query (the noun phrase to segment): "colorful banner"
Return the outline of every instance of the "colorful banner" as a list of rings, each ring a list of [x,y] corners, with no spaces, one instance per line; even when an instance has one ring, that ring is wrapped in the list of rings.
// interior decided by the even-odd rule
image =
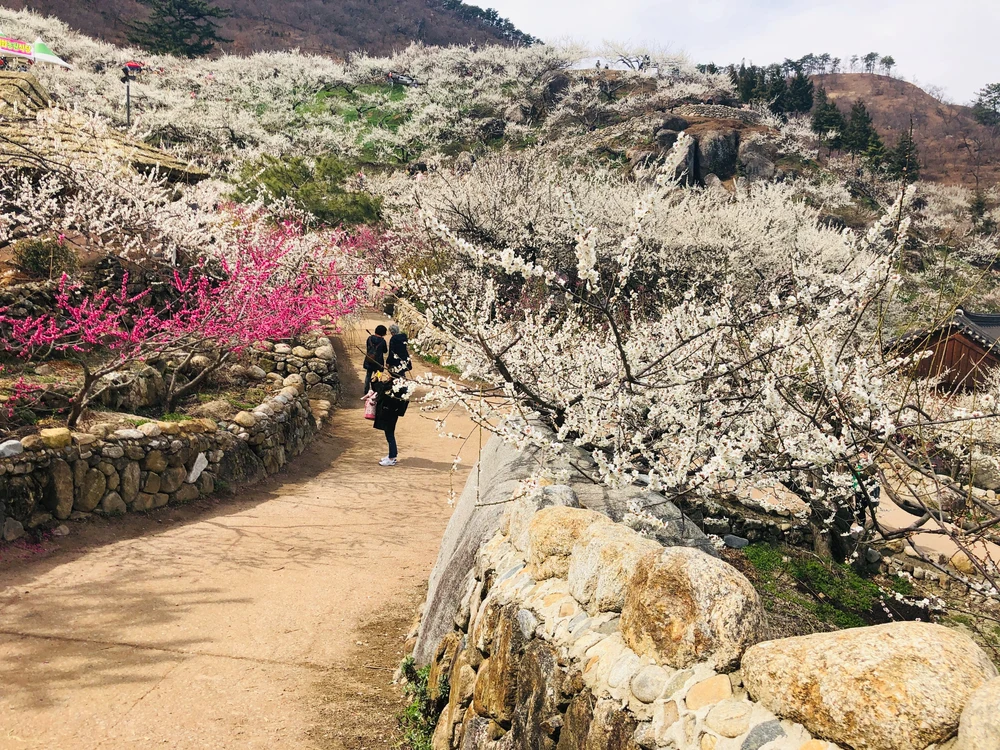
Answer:
[[[8,56],[33,59],[33,50],[31,44],[23,41],[8,38],[0,37],[0,56]]]

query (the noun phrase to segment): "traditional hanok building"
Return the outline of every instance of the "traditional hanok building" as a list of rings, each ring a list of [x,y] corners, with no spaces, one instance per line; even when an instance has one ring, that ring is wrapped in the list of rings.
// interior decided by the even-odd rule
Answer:
[[[916,369],[916,374],[922,377],[942,376],[941,387],[947,391],[974,390],[983,383],[992,369],[1000,366],[1000,314],[983,314],[966,312],[959,308],[950,320],[930,330],[908,335],[894,342],[892,349],[907,353],[926,350],[933,351],[932,355],[921,360]]]

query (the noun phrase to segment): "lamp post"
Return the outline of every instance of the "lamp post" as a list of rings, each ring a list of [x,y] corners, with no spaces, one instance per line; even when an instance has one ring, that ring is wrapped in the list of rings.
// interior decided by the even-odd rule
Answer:
[[[126,104],[127,128],[131,128],[131,106],[130,85],[133,80],[136,80],[136,74],[140,72],[143,68],[143,64],[135,61],[129,61],[122,67],[123,75],[121,80],[126,86]]]

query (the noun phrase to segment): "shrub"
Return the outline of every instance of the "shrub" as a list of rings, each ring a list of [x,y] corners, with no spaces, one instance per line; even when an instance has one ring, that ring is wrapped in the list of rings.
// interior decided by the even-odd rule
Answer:
[[[412,657],[408,657],[402,662],[400,670],[406,682],[404,690],[410,701],[399,717],[400,726],[403,732],[403,746],[415,750],[431,750],[433,734],[443,705],[443,700],[433,701],[428,693],[429,666],[417,669]],[[442,684],[440,692],[442,696],[448,696],[448,685]]]
[[[377,222],[381,216],[381,200],[367,193],[350,191],[344,186],[350,173],[348,166],[334,156],[322,156],[313,160],[302,157],[274,157],[266,154],[260,160],[247,164],[241,172],[241,182],[232,196],[239,202],[251,202],[263,195],[278,199],[290,199],[298,208],[311,214],[321,223],[353,225]]]
[[[78,259],[73,249],[64,243],[48,238],[37,238],[18,242],[13,249],[13,261],[22,271],[33,276],[48,278],[57,278],[64,273],[70,275],[78,269]]]

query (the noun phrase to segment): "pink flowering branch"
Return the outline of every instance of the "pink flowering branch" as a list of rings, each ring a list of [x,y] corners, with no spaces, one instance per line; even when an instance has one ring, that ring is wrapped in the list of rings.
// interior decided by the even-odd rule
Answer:
[[[159,311],[148,305],[148,293],[128,294],[126,276],[118,292],[101,291],[81,298],[65,277],[61,280],[53,312],[22,318],[9,314],[9,308],[0,309],[0,348],[30,361],[57,354],[76,360],[83,369],[83,380],[70,402],[68,425],[75,426],[85,408],[109,389],[127,387],[132,380],[112,384],[105,379],[112,373],[153,358],[180,359],[168,380],[167,409],[196,389],[225,362],[260,340],[293,338],[326,321],[334,322],[354,310],[360,298],[361,279],[347,284],[332,261],[312,257],[295,268],[290,260],[304,234],[300,225],[289,223],[272,228],[244,227],[238,231],[228,258],[223,261],[221,279],[211,278],[202,264],[185,272],[175,271],[173,281],[174,301]],[[210,360],[188,381],[180,377],[197,354]]]
[[[30,408],[38,403],[43,390],[36,385],[29,383],[21,376],[13,384],[0,388],[0,396],[3,400],[0,404],[0,424],[9,424],[14,421],[18,408]],[[0,365],[0,374],[4,368]]]
[[[167,322],[161,334],[165,347],[182,348],[186,353],[185,359],[168,380],[168,409],[180,398],[197,389],[201,382],[233,355],[238,355],[260,340],[286,339],[299,336],[326,319],[333,322],[354,310],[360,298],[360,279],[348,286],[332,260],[311,259],[297,270],[289,270],[289,262],[303,233],[301,225],[286,223],[264,232],[247,227],[238,232],[230,257],[222,262],[223,279],[215,280],[190,270],[186,276],[175,272],[174,281],[181,303]],[[211,360],[192,380],[182,384],[177,376],[197,353]]]

